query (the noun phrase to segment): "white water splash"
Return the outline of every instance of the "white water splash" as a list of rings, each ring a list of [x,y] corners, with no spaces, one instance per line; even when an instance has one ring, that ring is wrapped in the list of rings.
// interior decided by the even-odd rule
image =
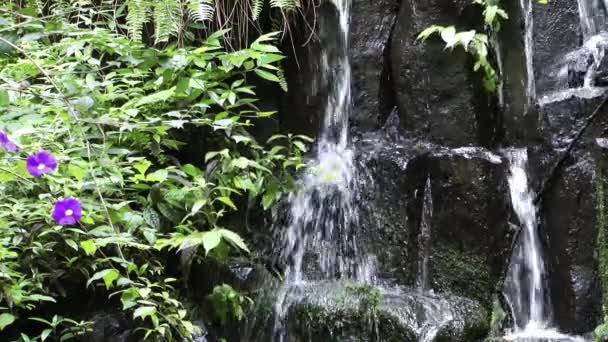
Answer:
[[[359,250],[355,232],[359,225],[359,218],[355,206],[357,199],[357,172],[354,163],[354,153],[348,143],[348,122],[351,111],[351,68],[348,55],[350,0],[333,0],[338,12],[340,49],[330,58],[329,50],[323,49],[321,56],[322,77],[332,84],[325,109],[324,125],[322,129],[316,157],[299,183],[300,190],[289,199],[289,223],[284,234],[282,256],[287,262],[284,282],[275,305],[275,340],[285,341],[285,320],[290,304],[286,300],[289,289],[308,280],[333,279],[351,279],[361,282],[373,282],[374,269],[370,258]]]

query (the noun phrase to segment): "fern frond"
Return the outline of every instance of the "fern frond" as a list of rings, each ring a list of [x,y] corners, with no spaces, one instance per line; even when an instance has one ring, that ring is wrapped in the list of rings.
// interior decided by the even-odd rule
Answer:
[[[188,0],[188,7],[190,15],[195,21],[202,22],[209,21],[213,19],[215,11],[215,7],[213,1],[214,0]]]
[[[282,68],[279,68],[277,71],[277,76],[279,80],[279,82],[278,82],[283,91],[288,92],[288,85],[286,77]]]
[[[166,42],[172,36],[177,34],[179,26],[181,11],[181,5],[179,0],[156,0],[154,7],[155,40],[155,43]]]
[[[145,0],[127,0],[128,12],[126,19],[128,32],[130,38],[136,41],[141,41],[142,37],[143,25],[147,22],[148,18],[149,2]]]
[[[271,7],[274,7],[282,9],[280,10],[292,11],[299,7],[299,0],[270,0]]]
[[[257,21],[260,16],[264,5],[265,0],[252,0],[252,19]]]

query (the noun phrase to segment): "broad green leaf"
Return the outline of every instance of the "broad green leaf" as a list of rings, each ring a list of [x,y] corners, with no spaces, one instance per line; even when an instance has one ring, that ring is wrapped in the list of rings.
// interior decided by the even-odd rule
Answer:
[[[52,332],[52,329],[44,329],[40,336],[42,342],[45,341]]]
[[[13,315],[8,313],[4,313],[0,314],[0,331],[1,331],[5,328],[13,323],[16,319],[17,318]]]
[[[134,319],[141,318],[143,319],[156,313],[157,309],[153,306],[142,306],[137,308],[134,312],[133,317]]]
[[[161,183],[167,180],[168,176],[168,170],[166,169],[160,169],[146,176],[146,180],[152,182]]]
[[[243,239],[237,234],[229,230],[224,229],[220,229],[219,232],[221,234],[222,238],[239,248],[248,253],[250,253],[250,251],[247,246]]]
[[[97,249],[97,247],[94,240],[86,240],[81,242],[80,244],[81,246],[85,252],[86,255],[91,255],[95,253]]]
[[[222,236],[219,231],[215,230],[211,230],[213,231],[205,232],[203,235],[202,243],[206,253],[210,253],[209,252],[217,247],[221,241]]]

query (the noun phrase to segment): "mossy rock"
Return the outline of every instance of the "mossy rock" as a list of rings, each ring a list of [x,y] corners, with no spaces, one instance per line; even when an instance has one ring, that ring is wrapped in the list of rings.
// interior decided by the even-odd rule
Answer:
[[[399,288],[387,288],[348,282],[329,282],[305,283],[289,289],[284,301],[286,310],[282,325],[285,339],[291,342],[308,341],[359,341],[414,342],[423,340],[439,342],[480,341],[489,333],[489,314],[477,301],[450,295],[442,296]],[[274,303],[267,297],[257,303],[267,303],[258,308],[259,312],[254,335],[248,337],[252,341],[266,341],[272,333],[275,320],[269,313]]]

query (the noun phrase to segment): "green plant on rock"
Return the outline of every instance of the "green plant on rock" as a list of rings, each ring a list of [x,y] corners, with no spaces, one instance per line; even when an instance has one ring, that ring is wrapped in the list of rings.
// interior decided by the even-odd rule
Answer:
[[[455,26],[446,26],[434,25],[427,28],[420,33],[416,39],[425,41],[434,35],[439,35],[445,43],[445,49],[452,50],[460,46],[474,59],[475,63],[473,68],[476,72],[481,71],[483,74],[483,86],[486,91],[490,93],[495,93],[501,81],[495,67],[491,62],[489,56],[490,46],[495,39],[490,39],[500,30],[502,21],[509,19],[508,13],[499,5],[500,0],[473,0],[473,3],[479,5],[482,9],[483,21],[486,28],[486,33],[481,33],[475,30],[463,31],[457,31]],[[541,4],[546,4],[548,0],[537,0]]]
[[[124,36],[119,28],[88,21],[69,22],[60,17],[34,17],[27,7],[25,16],[11,3],[0,5],[0,48],[0,191],[4,197],[0,207],[0,332],[22,340],[65,339],[89,332],[90,325],[79,317],[61,318],[52,309],[77,293],[99,292],[120,300],[120,308],[128,314],[140,340],[166,341],[191,339],[199,332],[182,302],[179,280],[167,276],[165,260],[168,249],[196,251],[202,257],[212,254],[219,259],[250,254],[245,241],[227,226],[227,217],[236,212],[244,201],[269,208],[293,188],[295,172],[304,165],[303,158],[309,138],[301,136],[282,136],[259,142],[252,129],[255,123],[271,118],[274,113],[258,109],[255,88],[247,84],[252,77],[280,83],[278,63],[284,58],[274,44],[278,33],[263,35],[245,49],[226,53],[222,43],[226,31],[217,32],[193,47],[179,47],[173,43],[162,49],[147,47]],[[179,159],[179,148],[185,146],[184,132],[194,132],[205,139],[206,149],[194,164],[182,164]],[[34,319],[41,324],[19,332],[21,322]]]

